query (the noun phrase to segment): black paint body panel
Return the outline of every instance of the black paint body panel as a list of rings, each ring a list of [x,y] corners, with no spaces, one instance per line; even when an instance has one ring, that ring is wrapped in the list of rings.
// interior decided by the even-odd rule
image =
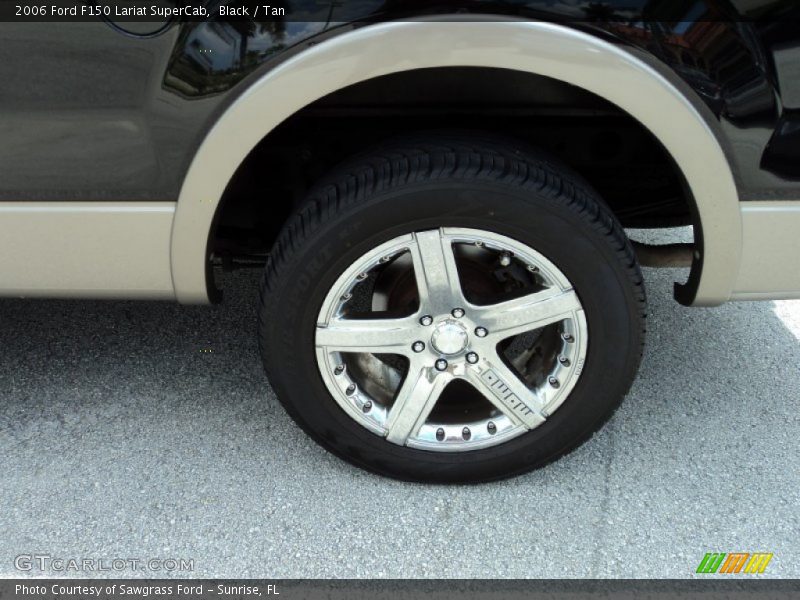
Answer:
[[[351,30],[346,23],[383,21],[458,13],[477,19],[500,15],[558,21],[646,53],[688,84],[711,111],[728,141],[742,199],[800,198],[800,76],[800,6],[781,0],[625,0],[577,3],[555,0],[426,2],[409,0],[363,0],[356,2],[291,1],[289,16],[282,22],[209,21],[180,23],[158,36],[145,39],[122,35],[104,23],[0,23],[2,48],[0,100],[0,200],[177,200],[184,175],[198,146],[219,115],[257,77],[311,42]],[[747,4],[748,10],[740,13],[736,6]]]

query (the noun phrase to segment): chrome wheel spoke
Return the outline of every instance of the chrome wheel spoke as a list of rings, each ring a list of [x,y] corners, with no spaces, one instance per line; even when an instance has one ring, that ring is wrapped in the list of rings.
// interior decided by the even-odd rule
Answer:
[[[387,434],[385,439],[396,444],[405,445],[409,437],[416,433],[427,419],[442,392],[451,379],[448,375],[438,373],[432,369],[412,365],[394,401],[386,423]]]
[[[581,374],[586,356],[588,332],[583,308],[567,277],[544,256],[518,241],[494,232],[460,228],[443,228],[400,235],[365,253],[341,274],[321,306],[315,335],[316,353],[322,379],[336,402],[356,422],[391,443],[420,450],[439,452],[463,452],[500,445],[541,425],[566,400]],[[473,305],[464,295],[459,268],[471,290],[493,304]],[[511,300],[497,301],[507,296],[508,283],[529,293]],[[392,311],[360,314],[361,306],[368,304],[375,311]],[[497,264],[508,268],[503,277],[498,277]],[[539,328],[537,335],[521,335]],[[471,385],[479,394],[463,389]]]
[[[475,369],[467,369],[465,379],[480,392],[499,410],[516,424],[532,429],[542,423],[545,419],[542,413],[542,403],[536,393],[528,388],[518,375],[505,365],[496,352],[492,352],[488,359],[482,359]]]
[[[333,351],[383,353],[390,353],[406,355],[412,352],[411,347],[415,340],[415,333],[416,320],[412,318],[398,319],[334,319],[328,325],[318,323],[316,333],[316,346]]]
[[[582,309],[579,299],[573,290],[563,291],[557,288],[550,288],[543,291],[485,307],[478,307],[476,318],[490,331],[487,341],[498,342],[504,339],[549,325],[572,317],[575,312]]]
[[[410,248],[417,287],[420,298],[420,305],[428,312],[448,312],[456,306],[463,306],[464,299],[451,241],[442,234],[441,230],[434,230],[414,234],[415,244]]]

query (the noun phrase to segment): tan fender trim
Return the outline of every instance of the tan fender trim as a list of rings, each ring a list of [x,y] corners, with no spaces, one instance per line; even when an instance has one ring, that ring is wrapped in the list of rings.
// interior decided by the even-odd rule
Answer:
[[[201,144],[184,181],[173,224],[171,260],[176,297],[186,303],[209,302],[207,245],[216,211],[228,181],[253,147],[280,123],[305,106],[343,87],[376,77],[412,69],[463,66],[515,69],[565,81],[612,101],[647,127],[662,143],[682,171],[695,198],[702,230],[703,254],[692,269],[697,292],[687,302],[696,305],[717,305],[729,299],[739,271],[742,229],[737,190],[728,161],[712,130],[690,101],[662,75],[631,53],[590,35],[556,24],[533,22],[500,21],[496,22],[397,22],[372,25],[335,37],[299,53],[262,77],[228,108]]]

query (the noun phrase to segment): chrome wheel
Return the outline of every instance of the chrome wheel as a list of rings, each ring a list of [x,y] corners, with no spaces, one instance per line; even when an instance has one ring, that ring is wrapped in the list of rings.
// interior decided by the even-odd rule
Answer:
[[[324,299],[317,321],[315,340],[317,364],[326,387],[341,408],[359,424],[396,445],[443,452],[465,451],[498,445],[541,425],[567,398],[582,373],[589,335],[581,302],[565,275],[550,260],[526,245],[500,234],[474,229],[444,228],[417,232],[392,239],[360,257],[337,280]]]

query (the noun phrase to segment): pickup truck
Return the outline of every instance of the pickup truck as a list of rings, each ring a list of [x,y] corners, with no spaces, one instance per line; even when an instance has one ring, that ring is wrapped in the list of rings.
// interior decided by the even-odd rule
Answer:
[[[31,7],[0,22],[0,296],[15,297],[162,299],[188,304],[221,302],[220,270],[250,267],[263,269],[256,334],[269,382],[295,421],[324,448],[364,469],[400,479],[439,483],[488,481],[539,468],[575,448],[602,426],[627,393],[639,366],[645,335],[646,297],[640,266],[676,267],[675,300],[688,307],[718,306],[724,302],[800,298],[800,11],[796,2],[777,0],[520,0],[516,1],[298,0],[268,7],[240,2],[161,2],[180,8],[130,19],[132,1],[121,14],[108,3]],[[692,242],[659,246],[631,242],[626,230],[691,226]]]

